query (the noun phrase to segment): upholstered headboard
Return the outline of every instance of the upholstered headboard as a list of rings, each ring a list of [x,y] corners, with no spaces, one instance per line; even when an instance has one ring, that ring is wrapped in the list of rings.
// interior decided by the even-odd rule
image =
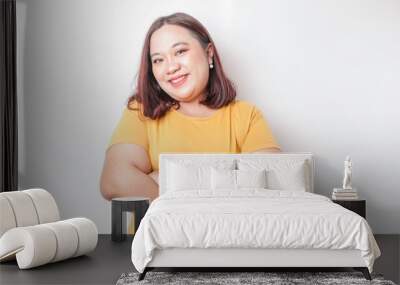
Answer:
[[[260,165],[267,168],[279,167],[281,170],[287,168],[289,172],[293,165],[302,165],[304,171],[305,191],[310,192],[314,192],[314,161],[311,153],[253,153],[231,154],[207,153],[166,153],[160,154],[159,165],[159,185],[160,195],[166,192],[167,190],[168,179],[171,179],[168,174],[168,168],[176,164],[184,165],[188,167],[192,166],[200,166],[231,165],[233,169],[245,169],[250,170]],[[279,177],[282,179],[287,179],[284,177]],[[291,190],[289,189],[281,189],[284,190]]]

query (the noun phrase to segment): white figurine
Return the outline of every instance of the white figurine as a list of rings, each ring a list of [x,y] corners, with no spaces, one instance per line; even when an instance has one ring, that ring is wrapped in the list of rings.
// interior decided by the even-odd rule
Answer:
[[[346,189],[351,190],[352,188],[352,164],[350,156],[347,156],[345,161],[344,164],[344,174],[343,185],[343,189]]]

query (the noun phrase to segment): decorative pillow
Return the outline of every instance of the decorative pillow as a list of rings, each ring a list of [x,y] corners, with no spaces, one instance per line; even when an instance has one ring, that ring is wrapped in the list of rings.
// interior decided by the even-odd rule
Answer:
[[[211,187],[213,190],[226,189],[233,190],[237,190],[241,188],[266,188],[267,184],[266,169],[248,171],[244,170],[230,170],[218,169],[212,168],[211,173]]]
[[[212,168],[211,173],[211,189],[215,190],[220,189],[228,189],[232,190],[236,189],[236,170],[226,169],[218,169]]]
[[[233,169],[235,165],[235,161],[229,161],[201,162],[193,163],[187,160],[183,161],[169,161],[167,165],[166,164],[167,170],[166,187],[167,191],[181,191],[197,189],[198,190],[211,190],[211,168],[220,169]]]
[[[237,187],[240,188],[267,188],[267,173],[266,169],[263,169],[259,170],[236,170],[237,180]]]
[[[305,191],[311,191],[307,177],[309,174],[307,170],[307,161],[301,160],[275,159],[277,160],[247,159],[238,159],[238,166],[239,170],[256,170],[267,169],[267,189],[280,190]]]

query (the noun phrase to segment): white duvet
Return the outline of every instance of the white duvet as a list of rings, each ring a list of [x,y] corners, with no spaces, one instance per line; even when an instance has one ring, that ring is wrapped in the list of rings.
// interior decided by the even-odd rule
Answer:
[[[141,273],[152,259],[154,250],[168,248],[272,248],[331,249],[359,249],[367,267],[371,273],[374,261],[381,254],[368,223],[360,216],[334,203],[324,196],[305,192],[252,189],[241,190],[239,191],[219,191],[217,196],[208,192],[188,191],[173,192],[162,195],[152,202],[135,235],[132,245],[132,261],[136,269]]]

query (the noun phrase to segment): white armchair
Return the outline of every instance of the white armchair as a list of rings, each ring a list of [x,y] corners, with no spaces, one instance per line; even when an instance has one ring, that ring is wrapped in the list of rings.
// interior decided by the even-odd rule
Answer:
[[[76,218],[60,221],[59,211],[56,202],[50,193],[43,189],[29,189],[29,190],[6,192],[0,193],[0,262],[16,259],[20,269],[26,269],[83,255],[95,249],[98,238],[98,233],[96,225],[90,220],[86,218]]]

